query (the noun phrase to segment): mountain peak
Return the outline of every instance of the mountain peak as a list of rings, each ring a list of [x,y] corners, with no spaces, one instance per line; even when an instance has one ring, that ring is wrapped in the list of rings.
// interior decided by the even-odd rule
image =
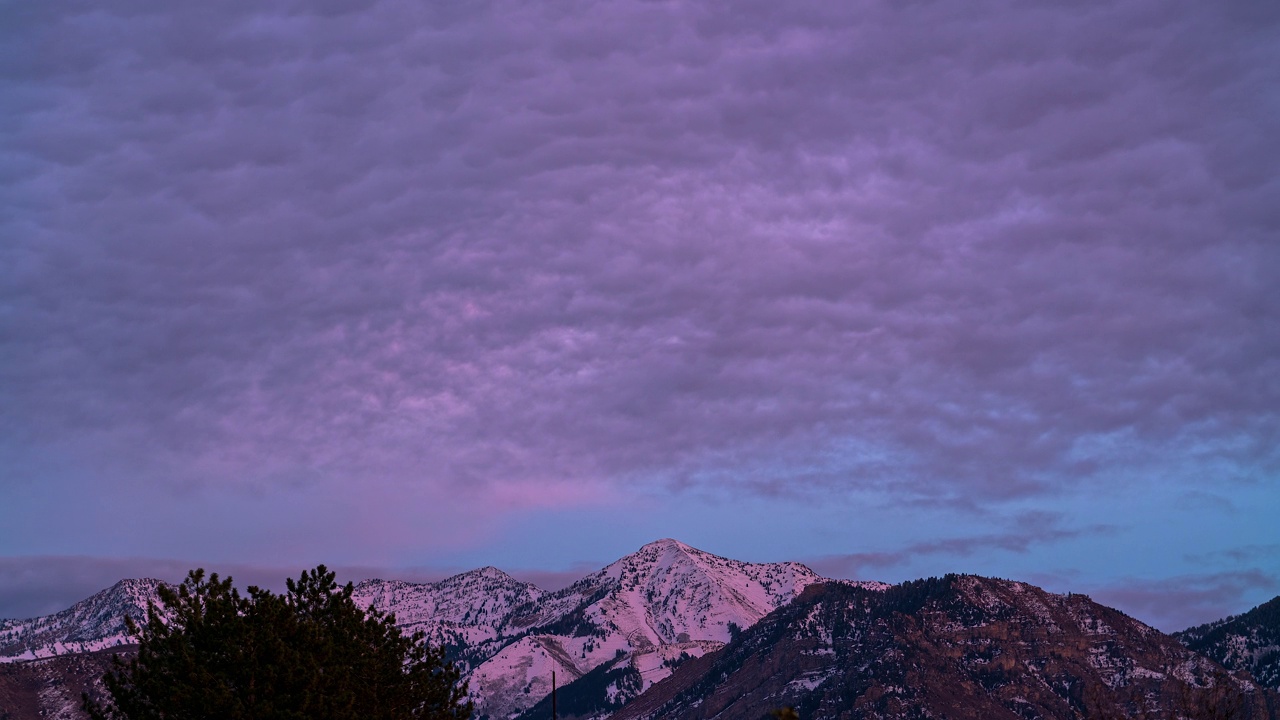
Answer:
[[[597,573],[598,579],[617,583],[613,604],[614,608],[629,607],[626,613],[635,616],[638,624],[627,632],[636,631],[652,645],[676,642],[683,634],[695,639],[723,642],[730,638],[729,625],[745,627],[776,607],[789,601],[807,585],[823,579],[799,563],[750,563],[725,558],[703,551],[671,538],[665,538],[646,544],[634,553],[621,558]]]
[[[671,538],[662,538],[646,544],[640,550],[648,550],[652,549],[656,550],[667,549],[693,550],[696,549],[678,540]]]
[[[71,653],[89,652],[126,644],[135,641],[125,623],[126,616],[140,623],[146,620],[148,604],[161,605],[156,592],[164,582],[151,578],[124,579],[56,614],[21,620],[0,620],[0,657],[10,660],[26,660]]]
[[[447,578],[443,583],[465,579],[483,579],[493,581],[508,582],[514,584],[524,584],[514,578],[504,571],[496,567],[490,565],[479,568],[466,571]]]
[[[127,578],[119,581],[110,588],[101,592],[112,595],[127,595],[140,601],[144,606],[148,600],[155,601],[158,587],[167,584],[156,578]]]

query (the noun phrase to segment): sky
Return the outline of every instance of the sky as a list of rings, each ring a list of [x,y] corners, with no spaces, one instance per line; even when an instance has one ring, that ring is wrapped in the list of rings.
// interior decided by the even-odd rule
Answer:
[[[560,1],[261,0],[207,3],[0,0],[0,618],[52,613],[127,575],[179,579],[190,566],[271,579],[323,562],[349,576],[429,579],[488,564],[554,588],[663,536],[742,561],[801,560],[826,576],[897,581],[958,571],[1003,576],[1090,595],[1167,631],[1243,611],[1280,593],[1280,24],[1280,5],[1264,0],[1117,0],[1090,2]]]

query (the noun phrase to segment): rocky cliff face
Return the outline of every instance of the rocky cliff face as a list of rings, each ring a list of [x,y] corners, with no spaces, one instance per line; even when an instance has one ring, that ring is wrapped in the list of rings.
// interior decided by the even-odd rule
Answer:
[[[1189,648],[1207,656],[1233,670],[1249,672],[1256,681],[1275,690],[1280,690],[1280,596],[1245,613],[1179,632],[1174,635]]]
[[[813,586],[794,602],[768,616],[722,650],[691,662],[611,717],[615,720],[688,720],[712,718],[767,718],[770,709],[793,706],[801,718],[950,718],[955,719],[1195,717],[1230,706],[1237,718],[1266,717],[1277,708],[1277,696],[1243,678],[1227,675],[1219,666],[1152,628],[1080,595],[1054,595],[1027,584],[969,576],[951,576],[902,584],[881,592],[833,584]]]

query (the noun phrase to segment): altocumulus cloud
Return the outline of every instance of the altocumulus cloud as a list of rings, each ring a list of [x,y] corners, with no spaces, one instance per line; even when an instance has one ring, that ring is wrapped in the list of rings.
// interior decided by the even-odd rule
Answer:
[[[247,2],[206,5],[139,2],[14,3],[5,9],[0,148],[0,465],[15,494],[188,493],[226,484],[251,495],[343,485],[351,505],[466,497],[477,507],[606,505],[646,487],[794,495],[872,492],[920,503],[1024,502],[1154,474],[1169,484],[1274,483],[1280,459],[1280,222],[1277,10],[1270,3],[1118,1],[1052,7],[1010,3],[547,2],[543,3]]]

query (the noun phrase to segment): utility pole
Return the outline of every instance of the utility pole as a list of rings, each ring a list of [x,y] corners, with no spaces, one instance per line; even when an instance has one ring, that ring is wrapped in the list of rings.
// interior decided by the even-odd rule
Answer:
[[[551,695],[553,716],[551,720],[558,720],[556,697],[556,679],[555,672],[553,669],[552,674],[552,691]]]

